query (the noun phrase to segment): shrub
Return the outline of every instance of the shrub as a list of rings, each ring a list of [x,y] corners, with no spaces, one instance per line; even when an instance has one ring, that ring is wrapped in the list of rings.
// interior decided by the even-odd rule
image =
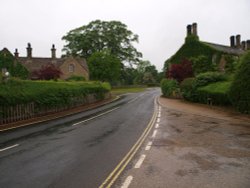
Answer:
[[[232,82],[216,82],[218,83],[213,83],[203,87],[197,88],[196,93],[196,98],[197,102],[205,103],[211,103],[217,105],[229,105],[231,104],[228,94],[231,83]]]
[[[86,81],[85,77],[83,76],[74,75],[70,76],[67,80],[66,78],[66,81]]]
[[[179,83],[185,79],[186,78],[191,77],[193,76],[192,63],[186,59],[182,60],[180,64],[172,64],[169,69],[167,73],[167,77],[169,78],[176,79]]]
[[[43,80],[50,80],[54,79],[55,80],[59,78],[62,73],[59,68],[58,69],[55,65],[51,64],[48,64],[44,66],[43,65],[41,69],[37,71],[33,71],[32,73],[32,77],[35,77],[36,79]]]
[[[236,73],[229,92],[230,99],[232,103],[240,112],[250,114],[250,51],[248,51],[240,60],[240,64]]]
[[[163,79],[161,82],[161,88],[163,95],[163,96],[168,97],[177,97],[175,96],[179,94],[179,89],[178,82],[176,80],[170,79]]]
[[[221,73],[217,72],[205,72],[207,73],[202,73],[196,76],[195,83],[195,87],[199,87],[208,85],[208,84],[221,81],[225,81],[226,79],[225,75]]]
[[[181,82],[180,87],[181,93],[183,98],[187,99],[185,100],[195,101],[195,89],[194,85],[195,81],[195,78],[187,78]]]

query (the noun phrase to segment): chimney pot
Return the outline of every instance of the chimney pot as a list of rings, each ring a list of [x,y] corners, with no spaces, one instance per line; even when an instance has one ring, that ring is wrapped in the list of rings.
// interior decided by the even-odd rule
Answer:
[[[18,49],[16,47],[14,55],[17,59],[19,56]]]
[[[242,41],[241,44],[241,48],[242,50],[246,50],[246,41]]]
[[[230,46],[233,48],[235,48],[235,36],[231,36],[230,39]]]
[[[197,23],[193,23],[192,26],[192,34],[196,36],[197,36]]]
[[[236,46],[239,50],[241,47],[241,36],[240,35],[236,35]]]
[[[54,60],[56,57],[56,51],[55,46],[56,45],[52,44],[51,55],[51,56]]]
[[[31,45],[32,44],[28,43],[28,47],[26,48],[27,50],[27,56],[28,58],[32,58],[32,50]]]
[[[187,25],[187,36],[191,35],[192,33],[192,25]]]
[[[250,40],[247,40],[246,43],[246,50],[250,50]]]

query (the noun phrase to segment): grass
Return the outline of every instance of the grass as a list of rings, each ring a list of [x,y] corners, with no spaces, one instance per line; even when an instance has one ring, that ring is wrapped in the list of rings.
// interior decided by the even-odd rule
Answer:
[[[119,88],[113,88],[111,89],[111,93],[114,95],[119,95],[127,93],[131,93],[142,92],[146,90],[148,88],[144,87],[123,87]]]

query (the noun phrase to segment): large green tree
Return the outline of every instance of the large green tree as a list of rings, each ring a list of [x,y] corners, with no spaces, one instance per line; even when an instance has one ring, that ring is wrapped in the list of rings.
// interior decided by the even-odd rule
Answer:
[[[118,80],[119,80],[121,72],[121,61],[115,56],[111,54],[110,53],[109,51],[105,50],[106,51],[97,52],[93,53],[88,59],[88,65],[90,73],[90,79],[93,80],[107,81],[113,84]]]
[[[142,55],[132,44],[138,42],[138,36],[131,31],[127,29],[127,26],[119,21],[107,21],[95,20],[84,26],[74,29],[70,31],[64,36],[62,38],[66,43],[63,49],[66,53],[66,55],[73,55],[73,56],[77,55],[85,58],[89,58],[93,53],[98,52],[109,49],[111,54],[119,58],[123,62],[133,63],[138,61],[138,58],[142,57]]]

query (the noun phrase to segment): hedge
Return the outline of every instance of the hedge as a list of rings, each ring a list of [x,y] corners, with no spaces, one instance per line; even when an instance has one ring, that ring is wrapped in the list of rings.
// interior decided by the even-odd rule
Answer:
[[[44,106],[50,107],[51,106],[55,107],[59,107],[67,105],[71,105],[72,102],[78,98],[83,98],[90,94],[94,94],[96,98],[100,99],[104,98],[105,93],[109,92],[111,88],[109,83],[96,82],[73,82],[57,81],[59,82],[51,81],[37,81],[9,80],[9,82],[5,84],[0,84],[0,102],[1,106],[12,106],[18,104],[25,104],[35,102],[37,106],[45,107]]]
[[[236,109],[243,113],[250,114],[250,51],[249,51],[240,59],[240,63],[238,69],[236,73],[229,92],[229,95],[233,105]]]
[[[199,102],[207,104],[224,105],[230,105],[231,103],[228,95],[229,89],[231,85],[231,82],[229,82],[223,81],[225,82],[220,82],[209,84],[209,85],[197,88],[196,92],[196,98],[197,102]]]
[[[178,82],[176,80],[172,79],[163,79],[161,82],[161,88],[163,96],[168,97],[177,97],[175,96],[179,95],[179,89]]]

